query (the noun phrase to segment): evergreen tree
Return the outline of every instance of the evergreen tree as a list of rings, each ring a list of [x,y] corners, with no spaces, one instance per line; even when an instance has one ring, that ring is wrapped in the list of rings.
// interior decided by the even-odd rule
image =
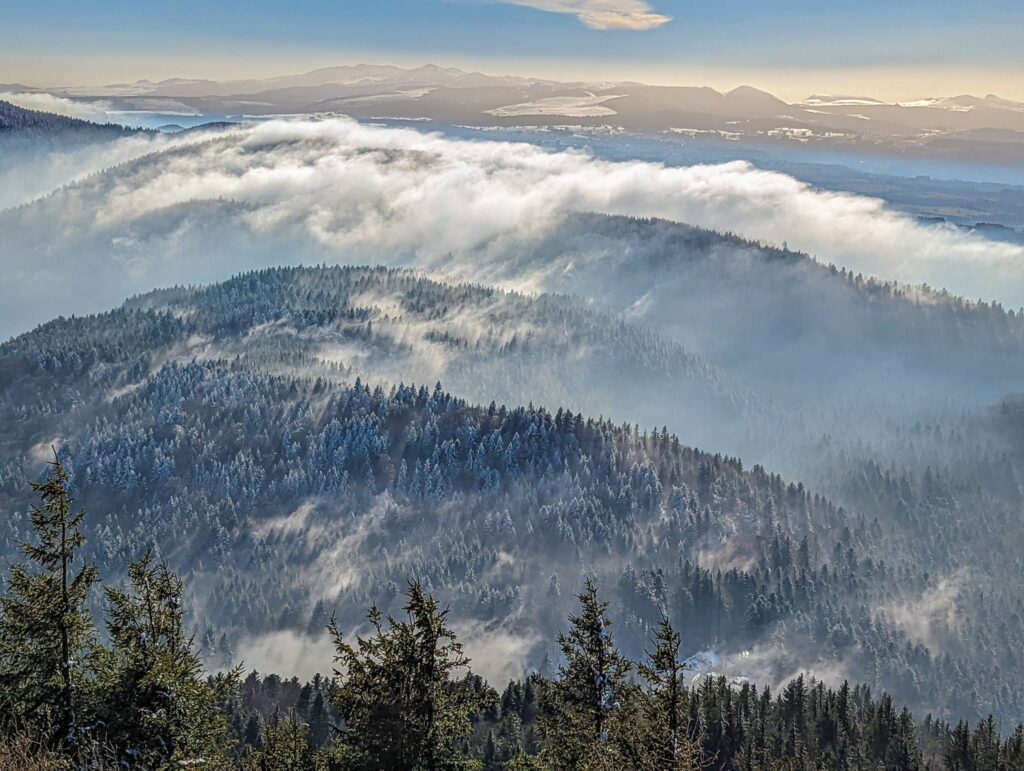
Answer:
[[[347,766],[356,769],[400,768],[412,771],[443,771],[467,768],[461,746],[472,730],[471,717],[479,699],[466,680],[454,680],[451,674],[469,663],[447,622],[448,610],[439,610],[436,600],[426,594],[418,581],[409,583],[404,620],[386,617],[374,606],[367,615],[375,632],[368,638],[358,637],[353,645],[346,642],[333,620],[329,627],[338,654],[340,684],[334,695],[334,704],[346,723],[342,741]]]
[[[327,744],[330,737],[331,724],[327,706],[322,689],[317,689],[310,709],[309,724],[310,740],[314,747],[320,748]]]
[[[622,734],[621,728],[630,722],[622,713],[628,705],[630,687],[626,679],[632,665],[618,650],[609,631],[612,623],[607,614],[608,604],[599,600],[595,584],[588,579],[579,597],[580,609],[579,615],[569,615],[570,631],[559,634],[558,640],[565,662],[559,669],[560,678],[550,684],[544,717],[544,731],[549,740],[548,748],[551,761],[556,768],[598,767],[614,761]]]
[[[323,767],[309,740],[308,727],[304,724],[293,719],[279,721],[274,725],[266,727],[262,732],[259,748],[253,752],[247,767],[252,771],[311,771]]]
[[[643,725],[634,744],[633,755],[641,759],[642,768],[669,771],[697,768],[699,751],[689,733],[689,701],[683,681],[683,663],[679,660],[680,637],[667,618],[662,618],[657,630],[654,650],[647,654],[647,661],[638,665],[638,672],[650,689],[642,698]]]
[[[103,699],[101,738],[115,750],[118,757],[131,767],[158,768],[174,762],[211,764],[224,759],[227,746],[228,721],[222,706],[237,685],[237,671],[206,680],[192,638],[183,631],[182,582],[164,562],[156,562],[150,549],[140,559],[129,563],[127,590],[106,587],[109,617],[107,624],[112,648],[101,657],[100,678]]]
[[[43,503],[32,507],[31,524],[38,543],[23,543],[20,548],[37,571],[24,564],[12,565],[5,596],[0,597],[0,697],[4,722],[24,723],[47,743],[74,753],[80,744],[88,660],[94,649],[94,625],[85,607],[91,587],[98,581],[98,570],[90,563],[75,567],[85,539],[81,531],[84,512],[73,513],[67,473],[55,450],[50,472],[44,482],[30,484]]]

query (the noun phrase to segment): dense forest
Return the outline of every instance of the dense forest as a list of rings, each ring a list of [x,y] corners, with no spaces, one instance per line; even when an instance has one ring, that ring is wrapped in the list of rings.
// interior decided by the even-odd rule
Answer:
[[[91,140],[105,140],[137,134],[138,130],[112,123],[101,124],[85,120],[23,108],[0,99],[0,142],[14,142],[36,143],[42,140],[48,142],[58,140],[62,142],[70,140],[73,145],[75,141]]]
[[[680,634],[665,616],[657,623],[641,661],[631,661],[618,648],[614,621],[594,582],[587,578],[557,638],[558,670],[509,681],[500,692],[474,673],[449,616],[417,579],[409,581],[394,615],[371,605],[365,634],[349,635],[332,616],[326,626],[335,648],[328,677],[317,676],[307,683],[251,673],[242,681],[240,666],[207,676],[184,625],[183,582],[149,549],[127,563],[127,583],[103,586],[104,634],[100,633],[89,601],[102,582],[98,566],[83,559],[85,513],[76,510],[69,488],[70,478],[57,456],[44,480],[31,485],[40,502],[32,507],[30,540],[21,544],[23,558],[12,567],[0,609],[0,764],[11,769],[242,768],[256,771],[378,769],[675,769],[850,769],[1014,771],[1024,767],[1024,725],[1003,736],[993,720],[952,725],[928,715],[922,720],[864,686],[831,688],[800,675],[777,691],[712,674],[688,688]]]
[[[282,629],[298,635],[300,651],[315,649],[331,612],[346,629],[359,624],[370,603],[394,611],[410,574],[459,616],[469,646],[498,634],[512,651],[503,668],[526,669],[558,657],[553,638],[587,577],[599,581],[619,623],[618,640],[626,655],[638,659],[663,616],[686,631],[686,655],[709,652],[704,668],[774,686],[803,670],[862,683],[941,719],[982,719],[992,712],[1005,728],[1024,716],[1020,679],[1024,618],[1021,595],[1019,420],[1012,404],[939,425],[895,426],[880,443],[822,436],[741,387],[707,361],[649,332],[557,296],[530,298],[480,287],[435,283],[408,271],[356,268],[262,270],[207,288],[179,288],[142,296],[107,314],[54,321],[0,346],[0,416],[12,429],[0,443],[0,502],[7,511],[0,546],[9,555],[30,533],[24,479],[36,477],[51,445],[58,447],[73,489],[90,511],[88,557],[113,577],[150,544],[186,579],[202,656],[219,667],[241,652],[269,646]],[[672,433],[585,415],[576,397],[564,408],[478,406],[441,388],[400,384],[401,371],[442,376],[456,394],[506,393],[512,403],[559,404],[566,384],[583,394],[588,414],[648,413],[660,388],[676,395],[685,438],[733,425],[802,436],[845,504],[725,454],[696,450]]]
[[[428,152],[348,146],[320,131],[170,138],[0,105],[0,172],[14,183],[40,169],[0,212],[9,280],[23,286],[2,318],[44,319],[68,297],[99,296],[95,309],[146,289],[110,312],[57,318],[0,344],[0,554],[7,583],[0,597],[0,769],[228,767],[259,769],[873,769],[1024,770],[1024,396],[1024,313],[934,290],[865,278],[789,249],[663,220],[567,211],[535,230],[459,236],[451,253],[389,243],[334,249],[379,214],[392,230],[450,237],[390,205],[344,206],[309,227],[308,208],[239,193],[184,200],[128,195],[207,161],[228,179],[289,160],[299,168],[371,158],[381,176],[440,163]],[[325,266],[259,269],[221,280],[238,268],[324,259]],[[427,269],[326,267],[366,259]],[[214,283],[148,290],[180,274]],[[181,271],[188,260],[209,262],[210,271]]]

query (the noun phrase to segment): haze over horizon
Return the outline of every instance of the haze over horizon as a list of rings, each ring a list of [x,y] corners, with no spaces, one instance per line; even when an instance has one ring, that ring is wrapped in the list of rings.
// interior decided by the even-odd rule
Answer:
[[[105,89],[114,86],[175,81],[209,81],[228,84],[295,76],[342,67],[375,66],[395,66],[413,70],[430,67],[485,74],[492,77],[577,83],[642,83],[646,85],[691,88],[711,88],[723,94],[745,87],[760,90],[793,104],[818,95],[870,98],[889,103],[904,103],[922,99],[962,96],[995,97],[1012,101],[1024,101],[1024,84],[1004,83],[1002,88],[989,86],[984,74],[969,78],[929,77],[911,73],[895,87],[891,81],[893,71],[880,73],[874,70],[840,71],[811,78],[803,71],[766,71],[689,68],[672,71],[644,70],[628,76],[630,69],[599,69],[530,62],[474,60],[468,61],[384,59],[370,57],[355,57],[307,62],[301,58],[284,57],[274,66],[253,63],[236,70],[237,64],[216,63],[209,69],[196,70],[193,66],[172,61],[134,75],[134,62],[91,77],[70,73],[58,79],[41,81],[27,77],[5,77],[3,82],[45,91]]]
[[[275,76],[327,66],[368,61],[413,66],[429,61],[462,69],[562,80],[631,80],[658,85],[709,85],[721,91],[748,84],[793,102],[815,93],[870,95],[888,101],[972,93],[1024,100],[1024,70],[1019,66],[1019,29],[1024,20],[1024,5],[1004,0],[985,0],[967,7],[951,2],[908,1],[894,8],[880,0],[809,7],[795,0],[782,0],[767,5],[735,0],[711,6],[669,0],[511,0],[488,2],[453,0],[386,0],[370,7],[338,5],[316,0],[284,5],[264,0],[253,4],[219,3],[215,9],[193,0],[169,6],[139,6],[119,0],[88,9],[64,0],[29,4],[0,4],[5,32],[0,61],[0,80],[44,87],[102,85],[139,79],[193,78],[234,79]]]

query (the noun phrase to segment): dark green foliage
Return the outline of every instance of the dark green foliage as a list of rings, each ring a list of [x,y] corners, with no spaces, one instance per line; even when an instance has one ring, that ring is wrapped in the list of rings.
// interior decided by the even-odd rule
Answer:
[[[113,124],[100,124],[75,118],[23,108],[6,101],[0,100],[0,139],[53,139],[57,134],[67,141],[74,141],[76,134],[78,138],[105,139],[113,139],[138,133],[140,131]]]
[[[648,653],[646,660],[638,665],[638,671],[647,689],[639,696],[641,717],[631,742],[631,754],[637,758],[641,767],[653,771],[672,771],[696,768],[699,751],[696,739],[699,727],[691,724],[689,717],[691,704],[685,684],[683,663],[680,658],[681,639],[667,618],[663,618],[657,627],[653,650]]]
[[[128,564],[129,588],[106,587],[110,648],[100,656],[98,685],[101,691],[97,738],[125,762],[143,768],[156,768],[175,763],[201,762],[208,766],[226,751],[228,727],[222,707],[234,692],[237,676],[233,673],[206,680],[191,637],[183,631],[182,581],[148,551],[141,558]]]
[[[453,679],[453,674],[470,663],[446,621],[448,610],[439,610],[437,602],[426,594],[418,581],[409,582],[404,619],[385,618],[375,606],[367,614],[374,633],[367,637],[358,636],[353,644],[346,642],[333,620],[330,627],[337,653],[339,685],[334,694],[334,705],[346,723],[341,740],[347,767],[355,769],[400,768],[412,771],[443,771],[466,768],[460,747],[472,729],[470,720],[479,700],[465,681]]]
[[[47,480],[31,485],[43,503],[32,507],[31,526],[35,540],[20,546],[30,564],[12,564],[5,594],[0,599],[0,713],[5,723],[24,723],[32,733],[47,732],[50,745],[67,747],[72,754],[82,738],[83,710],[89,675],[88,662],[94,651],[94,624],[86,609],[89,591],[99,578],[95,565],[81,563],[83,513],[73,513],[68,484],[70,479],[56,451]]]
[[[257,748],[251,755],[245,767],[253,771],[312,771],[320,767],[325,767],[326,759],[321,760],[310,740],[307,726],[293,719],[288,719],[269,725],[261,732]]]
[[[611,635],[612,622],[608,615],[608,604],[598,599],[596,585],[588,578],[583,591],[578,597],[580,608],[578,614],[569,615],[570,630],[559,634],[558,643],[565,661],[556,680],[548,685],[542,728],[548,740],[547,753],[556,768],[596,767],[616,756],[619,745],[624,744],[632,717],[627,711],[632,691],[627,678],[633,666],[618,650]]]

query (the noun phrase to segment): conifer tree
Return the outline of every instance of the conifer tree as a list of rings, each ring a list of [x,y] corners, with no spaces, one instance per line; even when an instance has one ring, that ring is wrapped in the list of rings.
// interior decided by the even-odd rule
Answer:
[[[228,722],[221,705],[229,698],[237,682],[237,671],[207,680],[192,638],[183,630],[182,582],[164,562],[156,562],[150,549],[140,559],[129,563],[128,589],[106,587],[109,617],[107,624],[112,648],[101,657],[100,680],[102,690],[101,735],[123,761],[134,767],[157,768],[173,762],[202,763],[208,767],[226,754]]]
[[[80,745],[87,671],[86,662],[94,647],[94,625],[85,607],[91,587],[98,581],[98,571],[93,564],[76,565],[85,539],[81,531],[84,512],[73,513],[68,485],[69,477],[56,451],[46,481],[30,484],[41,500],[41,505],[32,507],[31,524],[38,542],[20,545],[30,564],[12,565],[5,595],[0,598],[0,712],[7,721],[19,721],[47,743],[74,753]]]
[[[333,702],[346,723],[342,740],[347,767],[358,769],[400,768],[415,771],[443,771],[467,768],[461,745],[472,730],[470,719],[479,700],[466,679],[453,680],[453,672],[467,667],[469,661],[447,623],[448,609],[442,611],[417,581],[411,581],[407,592],[406,619],[397,620],[374,607],[367,614],[374,631],[370,637],[358,637],[353,645],[345,641],[333,620],[329,626],[336,648],[340,682]]]
[[[588,579],[579,597],[580,609],[579,615],[569,615],[570,631],[559,634],[558,640],[565,662],[559,669],[560,677],[550,685],[550,693],[545,705],[543,729],[549,740],[550,761],[557,768],[599,767],[613,761],[621,735],[620,729],[630,722],[622,712],[629,706],[630,688],[627,677],[632,665],[618,650],[609,631],[612,623],[607,615],[608,603],[599,601],[595,584]]]
[[[294,719],[280,721],[263,729],[258,749],[253,752],[246,769],[253,771],[313,771],[321,766],[319,760],[309,740],[308,727]]]
[[[689,718],[689,702],[683,681],[683,663],[679,658],[681,639],[667,618],[662,618],[656,633],[654,650],[647,653],[647,661],[638,665],[638,672],[649,687],[642,700],[643,724],[635,742],[634,756],[639,757],[639,765],[646,769],[669,771],[697,768],[698,748],[692,740],[688,730]]]

